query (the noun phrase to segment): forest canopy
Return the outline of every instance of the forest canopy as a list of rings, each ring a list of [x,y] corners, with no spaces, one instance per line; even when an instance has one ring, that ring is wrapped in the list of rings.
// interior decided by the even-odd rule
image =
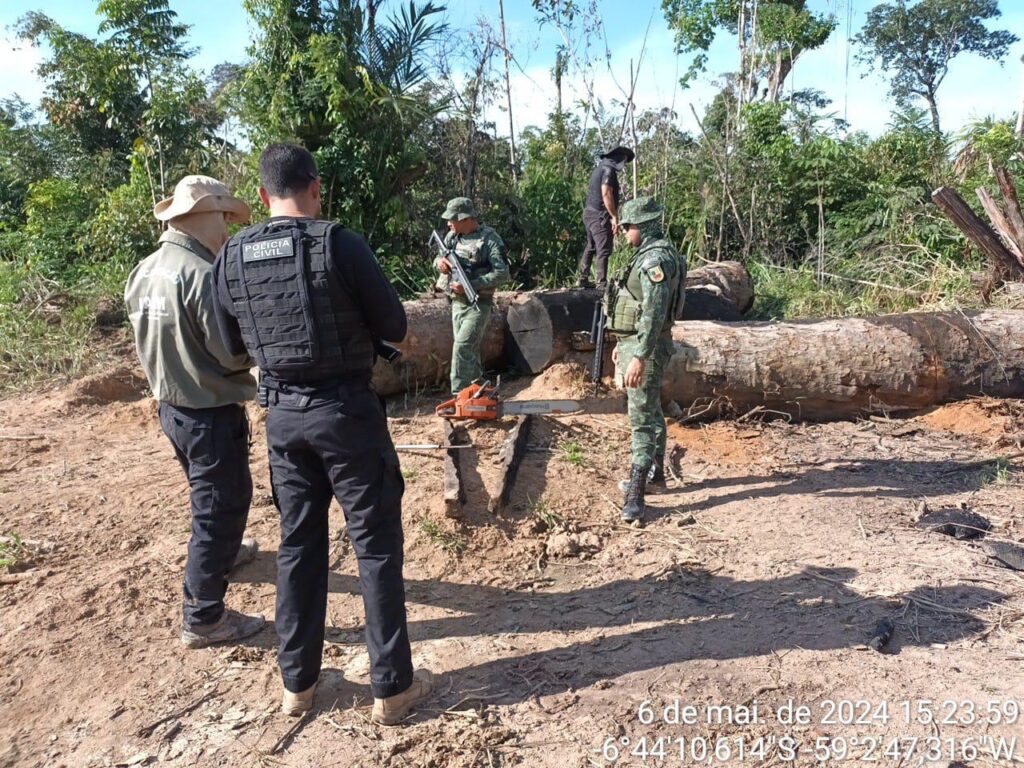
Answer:
[[[655,195],[667,206],[666,231],[692,262],[740,259],[757,281],[757,312],[764,317],[864,314],[968,300],[977,257],[930,201],[930,190],[947,184],[973,200],[976,186],[994,187],[993,168],[1004,167],[1024,178],[1019,104],[1009,101],[1004,114],[975,121],[957,133],[943,133],[935,95],[964,53],[1004,61],[1017,37],[1000,27],[996,0],[891,0],[874,6],[853,44],[857,56],[888,78],[897,106],[881,136],[851,130],[822,93],[788,87],[795,62],[839,31],[839,20],[801,0],[663,0],[660,20],[675,36],[682,90],[707,64],[707,51],[717,36],[735,38],[737,70],[720,77],[718,94],[688,132],[673,106],[639,110],[630,97],[607,101],[594,91],[591,63],[605,54],[600,7],[594,0],[531,0],[536,25],[556,30],[563,42],[550,66],[560,99],[545,120],[516,133],[487,119],[493,105],[508,103],[506,72],[517,60],[503,33],[503,16],[460,29],[438,2],[386,3],[382,0],[243,0],[255,35],[245,57],[202,72],[195,67],[188,29],[166,0],[100,0],[95,35],[73,32],[41,10],[21,17],[14,30],[23,43],[39,46],[44,96],[32,105],[14,96],[0,101],[0,333],[5,338],[0,385],[80,370],[124,320],[119,298],[127,271],[153,249],[160,232],[150,210],[186,173],[204,173],[223,180],[259,212],[256,157],[269,141],[294,140],[314,151],[323,177],[325,214],[364,234],[404,297],[426,290],[432,277],[425,242],[448,198],[467,194],[508,244],[515,277],[521,287],[571,285],[584,236],[579,220],[587,181],[599,151],[620,142],[636,148],[636,164],[623,175],[624,190]],[[562,82],[577,76],[590,93],[581,103],[562,103]]]

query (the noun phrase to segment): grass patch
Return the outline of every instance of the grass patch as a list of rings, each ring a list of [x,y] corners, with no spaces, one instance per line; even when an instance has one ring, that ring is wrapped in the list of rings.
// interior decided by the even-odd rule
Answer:
[[[535,500],[529,499],[529,506],[530,515],[538,521],[543,526],[545,530],[556,530],[564,527],[565,520],[559,513],[554,510],[542,499]]]
[[[431,542],[452,556],[457,557],[465,551],[468,543],[466,537],[455,532],[445,530],[431,520],[424,519],[419,522],[420,528]]]
[[[868,316],[911,311],[929,311],[980,306],[981,298],[977,287],[971,284],[970,274],[980,269],[980,264],[958,263],[936,257],[901,260],[893,258],[855,256],[829,259],[820,279],[814,266],[809,264],[793,267],[752,260],[747,265],[755,286],[755,304],[749,319],[787,319],[833,317]]]
[[[402,475],[403,479],[409,482],[413,481],[417,478],[419,474],[419,469],[412,467],[408,467],[402,466],[400,470]]]
[[[121,295],[128,268],[117,265],[106,265],[89,273],[73,286],[66,287],[37,275],[30,276],[16,264],[0,264],[0,336],[4,341],[0,357],[0,395],[52,380],[76,377],[92,372],[109,361],[110,338],[97,334],[97,318],[100,313],[115,315],[124,310]],[[115,329],[118,339],[126,338],[126,330]]]
[[[0,537],[0,568],[10,568],[29,559],[30,553],[23,543],[21,537],[16,534],[11,534],[10,536]]]
[[[575,441],[565,441],[560,446],[563,459],[570,464],[577,467],[582,467],[585,463],[583,448],[579,442]]]
[[[1015,475],[1015,470],[1008,460],[1000,458],[994,461],[983,469],[979,474],[978,483],[981,488],[991,485],[1005,486],[1013,482]]]

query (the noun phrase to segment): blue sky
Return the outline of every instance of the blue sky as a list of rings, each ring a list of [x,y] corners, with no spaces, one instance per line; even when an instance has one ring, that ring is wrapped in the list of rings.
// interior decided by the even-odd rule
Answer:
[[[700,113],[717,91],[714,82],[719,75],[736,67],[735,40],[723,35],[712,46],[707,74],[685,91],[677,88],[678,74],[686,70],[688,59],[674,55],[672,36],[661,12],[660,0],[598,0],[612,61],[605,65],[603,41],[598,62],[592,73],[596,95],[613,110],[613,101],[623,99],[617,84],[628,84],[630,60],[639,61],[646,32],[647,41],[636,98],[638,109],[674,105],[682,128],[695,129],[690,104]],[[786,86],[817,88],[833,99],[832,109],[840,116],[846,113],[853,128],[876,134],[886,127],[892,105],[888,98],[886,81],[879,75],[866,74],[851,55],[849,79],[845,77],[847,47],[844,22],[851,2],[854,34],[876,0],[810,0],[815,11],[835,13],[842,22],[824,47],[799,58]],[[945,130],[957,130],[973,117],[992,115],[1005,117],[1015,113],[1024,86],[1023,43],[1017,42],[1003,66],[969,55],[956,59],[939,93],[939,107]],[[529,0],[505,0],[509,42],[519,65],[513,68],[513,109],[517,132],[529,124],[543,125],[555,102],[555,91],[550,72],[560,38],[556,30],[539,27]],[[0,96],[17,92],[28,101],[36,101],[43,90],[33,71],[44,54],[13,41],[8,27],[28,11],[42,8],[60,23],[76,31],[95,34],[97,23],[92,0],[1,0],[0,5]],[[222,61],[243,61],[252,30],[239,0],[171,0],[171,7],[191,26],[190,44],[198,49],[193,65],[206,71]],[[448,0],[448,18],[452,27],[472,29],[479,17],[497,24],[497,0]],[[1024,37],[1024,0],[999,0],[1003,15],[997,25]],[[566,86],[568,101],[586,98],[580,75],[573,75]],[[487,112],[501,133],[507,131],[507,115],[497,102]]]

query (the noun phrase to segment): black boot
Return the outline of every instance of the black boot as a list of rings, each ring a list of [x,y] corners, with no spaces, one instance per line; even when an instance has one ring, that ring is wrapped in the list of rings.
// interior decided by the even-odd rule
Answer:
[[[651,493],[662,493],[667,490],[666,479],[664,468],[664,455],[655,455],[651,468],[648,474],[646,490]]]
[[[629,479],[625,491],[625,498],[621,513],[622,519],[627,522],[641,521],[645,510],[644,497],[649,468],[641,465],[632,465]]]

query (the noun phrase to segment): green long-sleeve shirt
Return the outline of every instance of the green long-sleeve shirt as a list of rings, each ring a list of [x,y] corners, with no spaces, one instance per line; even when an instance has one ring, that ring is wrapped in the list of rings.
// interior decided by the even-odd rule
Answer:
[[[174,405],[191,408],[210,408],[254,399],[257,384],[250,372],[252,362],[247,355],[232,355],[214,316],[213,254],[197,240],[180,232],[169,230],[161,236],[159,249],[138,264],[127,280],[124,297],[135,336],[137,351],[155,399]]]
[[[472,287],[478,291],[485,298],[491,295],[496,289],[510,281],[510,269],[504,255],[505,247],[501,237],[491,228],[481,224],[473,233],[455,236],[451,231],[446,236],[444,242],[446,247],[453,248],[468,276]],[[435,261],[435,267],[439,264],[440,256]],[[446,284],[442,288],[446,287],[448,280],[442,280]]]

